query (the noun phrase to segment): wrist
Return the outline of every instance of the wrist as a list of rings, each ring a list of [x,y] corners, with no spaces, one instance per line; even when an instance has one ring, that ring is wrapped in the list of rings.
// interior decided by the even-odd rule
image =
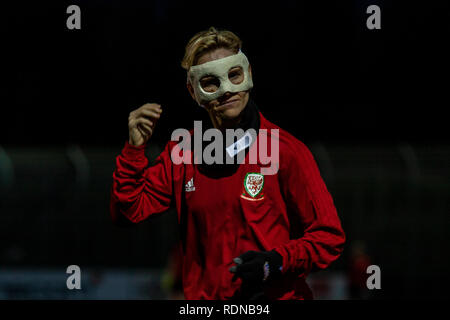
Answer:
[[[130,137],[128,141],[127,140],[128,145],[129,145],[133,147],[138,148],[144,146],[146,143],[145,142],[139,145],[136,145],[132,139]]]
[[[283,258],[277,251],[273,250],[268,252],[269,259],[268,263],[268,267],[269,271],[271,277],[275,277],[281,274],[282,270],[283,260]]]
[[[126,147],[137,149],[141,149],[145,148],[146,144],[147,143],[144,143],[140,145],[136,145],[132,142],[131,138],[130,140],[126,141]]]
[[[146,145],[144,144],[143,144],[139,146],[135,146],[129,143],[129,141],[126,141],[122,153],[122,155],[126,157],[127,158],[135,160],[140,159],[144,160],[145,158],[146,160],[145,153],[145,149]]]

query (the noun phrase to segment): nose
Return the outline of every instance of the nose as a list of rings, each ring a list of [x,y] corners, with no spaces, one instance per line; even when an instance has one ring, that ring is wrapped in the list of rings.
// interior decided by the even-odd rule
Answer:
[[[223,97],[228,98],[232,96],[232,93],[228,91],[224,93],[223,96]]]
[[[228,91],[224,93],[219,99],[219,100],[221,103],[229,99],[233,94],[230,92]]]

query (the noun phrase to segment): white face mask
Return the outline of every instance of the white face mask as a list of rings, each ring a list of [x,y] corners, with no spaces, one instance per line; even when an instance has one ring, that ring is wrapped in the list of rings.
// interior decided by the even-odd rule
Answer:
[[[189,70],[188,75],[194,90],[194,93],[197,101],[201,106],[207,102],[214,100],[223,95],[224,93],[229,92],[234,93],[248,90],[253,87],[253,83],[248,71],[249,62],[246,56],[239,50],[239,53],[223,58],[204,63],[199,65],[193,66]],[[200,81],[204,76],[212,76],[216,78],[220,81],[220,86],[213,92],[207,92],[202,87]],[[242,82],[238,84],[233,84],[229,78],[229,70],[235,67],[241,67],[244,74],[244,78]]]

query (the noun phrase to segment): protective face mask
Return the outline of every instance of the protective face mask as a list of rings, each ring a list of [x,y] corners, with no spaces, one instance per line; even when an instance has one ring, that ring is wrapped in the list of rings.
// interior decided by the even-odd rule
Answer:
[[[188,76],[193,87],[196,99],[200,106],[223,95],[224,93],[229,92],[234,93],[248,90],[253,87],[253,83],[248,71],[249,62],[246,56],[240,50],[239,53],[220,59],[204,63],[204,64],[193,66],[189,69]],[[220,86],[218,86],[217,90],[210,92],[205,91],[201,84],[200,80],[206,76],[213,76],[220,82]],[[234,67],[239,67],[243,70],[244,77],[243,81],[238,84],[232,83],[229,78],[229,71]]]

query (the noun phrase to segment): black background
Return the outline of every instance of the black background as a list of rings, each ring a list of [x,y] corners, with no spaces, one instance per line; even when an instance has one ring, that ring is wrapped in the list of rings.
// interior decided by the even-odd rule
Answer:
[[[189,127],[200,112],[185,88],[185,74],[180,65],[186,43],[193,34],[210,26],[232,30],[242,38],[244,52],[249,56],[255,76],[254,99],[269,119],[306,141],[317,139],[391,143],[400,140],[427,142],[446,141],[446,107],[448,103],[449,45],[449,2],[398,1],[282,1],[275,3],[228,2],[223,4],[179,1],[99,1],[18,2],[2,5],[1,28],[5,83],[1,95],[4,122],[1,127],[2,143],[18,145],[51,145],[71,142],[104,146],[127,138],[127,114],[145,102],[159,102],[167,112],[160,125],[165,128]],[[78,4],[82,10],[82,30],[67,30],[65,9],[70,4]],[[382,30],[369,30],[366,26],[366,7],[372,4],[378,4],[382,11]],[[164,144],[172,130],[161,130],[155,140]]]

